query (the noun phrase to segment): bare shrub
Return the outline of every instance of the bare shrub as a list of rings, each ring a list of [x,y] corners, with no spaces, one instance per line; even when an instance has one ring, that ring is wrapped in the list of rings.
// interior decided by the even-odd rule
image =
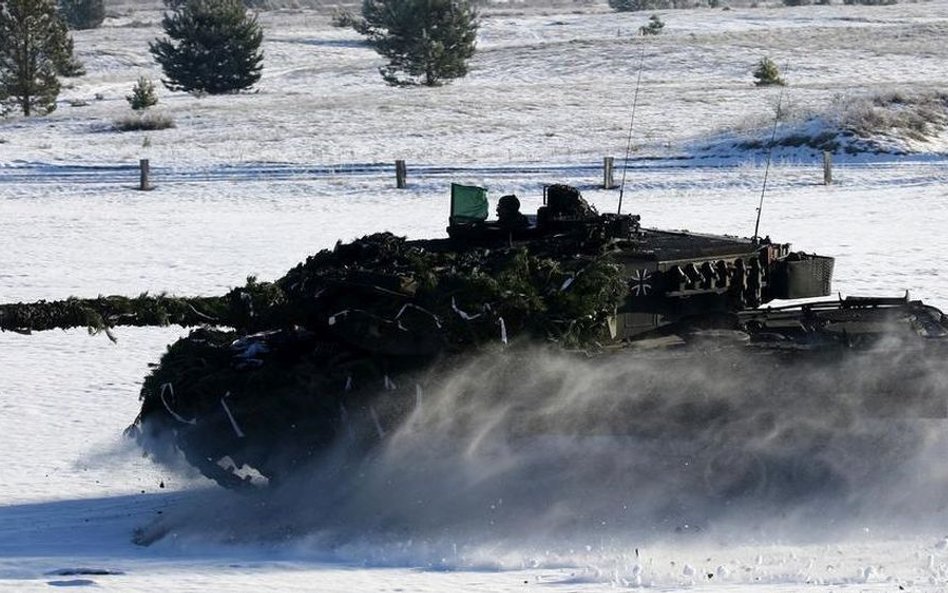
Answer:
[[[174,120],[171,116],[165,114],[149,112],[142,113],[132,113],[113,120],[113,129],[122,132],[144,130],[148,131],[155,130],[160,130],[177,127]]]
[[[903,91],[892,91],[871,96],[858,98],[838,97],[834,101],[836,110],[835,119],[840,129],[851,132],[856,136],[867,137],[878,135],[900,136],[921,141],[927,140],[948,128],[948,93],[910,94]]]
[[[857,96],[838,94],[827,109],[816,110],[809,108],[796,108],[791,104],[786,111],[781,107],[780,134],[773,143],[778,146],[857,154],[866,152],[903,154],[917,150],[927,150],[921,145],[948,133],[948,92],[941,91],[920,93],[897,90],[868,95]],[[759,117],[747,119],[734,126],[718,131],[716,135],[733,138],[731,147],[744,150],[760,150],[770,146],[769,137],[772,124]]]

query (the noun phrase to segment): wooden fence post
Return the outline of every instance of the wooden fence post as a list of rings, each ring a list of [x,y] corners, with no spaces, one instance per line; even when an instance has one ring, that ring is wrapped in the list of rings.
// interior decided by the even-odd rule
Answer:
[[[149,159],[140,159],[140,183],[139,190],[144,191],[152,190],[149,177],[150,171],[150,166]]]
[[[612,189],[616,187],[614,180],[614,157],[609,156],[603,158],[603,189]]]
[[[402,189],[406,187],[406,166],[404,160],[396,160],[395,164],[396,174],[396,188]]]
[[[824,185],[832,185],[832,153],[828,151],[823,151],[823,171]]]

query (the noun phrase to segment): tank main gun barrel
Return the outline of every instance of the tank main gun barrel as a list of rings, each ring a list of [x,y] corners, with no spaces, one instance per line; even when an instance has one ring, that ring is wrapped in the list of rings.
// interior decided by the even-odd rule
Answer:
[[[184,327],[207,325],[232,325],[232,309],[226,297],[181,297],[162,294],[158,295],[143,294],[133,298],[122,296],[102,296],[86,299],[72,297],[64,300],[52,301],[41,300],[29,303],[0,304],[0,331],[10,331],[19,333],[85,327],[94,333],[106,331],[115,326],[157,326],[178,325]]]

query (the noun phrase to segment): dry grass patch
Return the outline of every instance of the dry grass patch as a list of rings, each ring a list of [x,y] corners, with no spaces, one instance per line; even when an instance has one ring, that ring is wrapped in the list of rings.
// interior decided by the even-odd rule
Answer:
[[[113,121],[113,129],[120,132],[145,130],[147,131],[160,130],[177,127],[174,120],[169,114],[146,112],[141,114],[136,113],[125,115]]]

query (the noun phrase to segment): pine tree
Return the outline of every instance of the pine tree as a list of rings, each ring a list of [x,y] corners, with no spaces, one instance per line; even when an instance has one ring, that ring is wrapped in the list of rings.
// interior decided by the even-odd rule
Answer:
[[[781,85],[785,85],[785,81],[781,78],[777,64],[768,57],[764,57],[758,63],[756,68],[753,73],[755,79],[755,86]]]
[[[105,9],[104,0],[59,0],[59,5],[60,13],[66,22],[70,29],[82,30],[98,28],[103,22],[105,18]]]
[[[215,94],[234,92],[252,87],[261,77],[263,55],[260,50],[263,34],[255,16],[249,15],[241,0],[177,0],[175,9],[165,14],[162,23],[167,36],[150,44],[150,51],[161,66],[167,78],[162,83],[171,90],[194,91]]]
[[[127,95],[126,99],[133,110],[138,111],[144,110],[159,103],[154,84],[151,80],[144,77],[140,77],[137,83],[133,86],[131,95]]]
[[[66,25],[58,13],[55,0],[1,0],[0,5],[0,100],[6,107],[17,106],[26,117],[35,113],[46,114],[55,110],[60,87],[57,75],[78,75],[82,73],[82,68],[72,55],[72,40],[68,34]]]
[[[465,76],[467,72],[467,61],[474,55],[478,22],[476,12],[467,0],[363,0],[364,33],[378,54],[389,59],[389,64],[379,69],[384,80],[391,85],[406,85],[423,84],[429,86],[437,86],[448,80]]]

